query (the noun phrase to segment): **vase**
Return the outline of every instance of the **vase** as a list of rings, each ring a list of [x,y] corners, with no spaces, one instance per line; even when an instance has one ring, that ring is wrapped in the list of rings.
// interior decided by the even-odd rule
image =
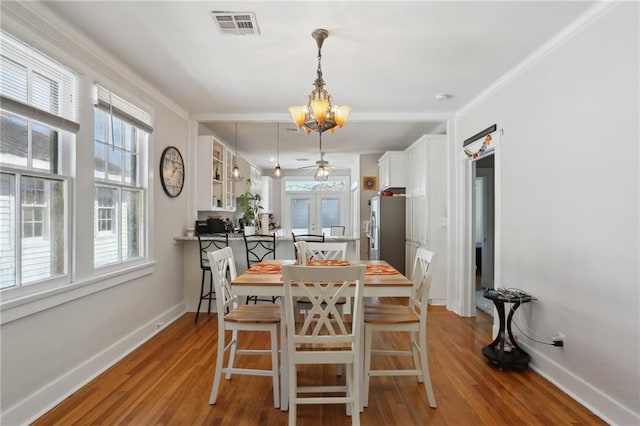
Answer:
[[[244,235],[247,236],[254,235],[256,231],[256,227],[255,226],[251,226],[245,225],[244,230]]]

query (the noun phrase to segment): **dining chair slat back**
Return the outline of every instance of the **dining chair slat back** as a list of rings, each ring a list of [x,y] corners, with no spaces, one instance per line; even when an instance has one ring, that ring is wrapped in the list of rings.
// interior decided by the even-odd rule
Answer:
[[[289,392],[289,425],[296,424],[297,404],[325,404],[346,403],[347,415],[351,415],[353,424],[359,424],[360,402],[360,381],[362,333],[362,327],[356,324],[362,324],[362,304],[366,266],[337,266],[339,267],[285,265],[282,270],[283,277],[285,312],[287,327],[287,341]],[[331,385],[299,386],[297,378],[297,366],[305,364],[346,364],[346,379],[344,385]],[[336,305],[337,300],[347,296],[354,296],[353,312],[350,323],[344,316],[339,314]],[[312,306],[308,314],[302,318],[298,313],[296,301],[300,297],[306,297]],[[340,396],[303,396],[310,392],[340,394]]]
[[[306,242],[306,260],[345,260],[347,251],[347,242],[326,242],[322,243],[314,242]]]

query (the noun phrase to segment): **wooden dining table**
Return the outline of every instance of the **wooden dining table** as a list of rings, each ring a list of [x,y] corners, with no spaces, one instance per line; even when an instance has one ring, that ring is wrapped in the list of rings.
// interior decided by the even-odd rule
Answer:
[[[231,282],[234,294],[241,296],[280,296],[282,301],[284,290],[281,271],[282,265],[290,265],[295,264],[296,260],[265,260],[244,272]],[[335,263],[345,265],[363,265],[367,266],[363,297],[410,297],[413,284],[407,277],[400,273],[384,261],[362,260],[352,260]],[[281,409],[284,411],[288,410],[289,393],[288,386],[288,369],[286,364],[288,357],[287,352],[286,323],[283,319],[281,323]],[[282,302],[282,319],[286,318],[284,310],[284,305]],[[324,265],[331,266],[331,262]],[[313,266],[312,262],[309,266]]]

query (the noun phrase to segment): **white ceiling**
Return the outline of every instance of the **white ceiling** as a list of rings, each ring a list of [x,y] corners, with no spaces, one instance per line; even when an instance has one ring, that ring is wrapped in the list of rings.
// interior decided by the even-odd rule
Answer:
[[[234,122],[238,122],[238,151],[259,167],[271,167],[276,145],[276,121],[280,121],[280,161],[286,169],[312,164],[318,159],[318,136],[287,130],[293,128],[287,109],[288,105],[303,104],[311,90],[317,64],[317,49],[310,33],[317,28],[326,28],[330,33],[322,48],[322,67],[327,89],[337,104],[349,104],[353,107],[348,124],[334,133],[323,133],[323,148],[330,163],[343,163],[355,154],[402,150],[424,133],[445,133],[445,118],[460,109],[588,9],[595,2],[561,1],[431,2],[296,1],[220,2],[198,1],[46,1],[45,5],[71,23],[129,66],[202,123],[200,130],[217,134],[233,147],[235,140]],[[221,35],[211,16],[212,11],[255,12],[260,32],[258,36]],[[454,97],[444,101],[434,100],[435,93],[448,93]],[[308,162],[297,162],[297,158],[309,158]]]

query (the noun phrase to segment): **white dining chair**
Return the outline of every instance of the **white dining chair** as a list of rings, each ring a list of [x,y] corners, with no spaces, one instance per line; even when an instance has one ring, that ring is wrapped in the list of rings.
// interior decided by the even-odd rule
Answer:
[[[307,265],[308,260],[346,260],[347,242],[318,242],[302,241],[295,243],[298,253],[298,264],[303,265]],[[343,297],[336,302],[337,310],[342,316],[347,299]],[[298,302],[299,309],[304,310],[310,306],[306,299],[300,298]]]
[[[289,392],[289,425],[295,425],[297,414],[297,404],[327,404],[346,403],[347,415],[351,415],[353,424],[358,425],[361,401],[360,383],[362,332],[362,300],[366,267],[362,265],[337,267],[284,265],[283,270],[284,301],[286,315]],[[297,366],[309,364],[346,364],[345,385],[330,385],[298,386]],[[354,307],[350,322],[345,321],[345,317],[339,314],[336,305],[337,299],[352,295],[354,298]],[[306,316],[299,316],[296,299],[300,297],[306,297],[312,306]],[[332,395],[302,396],[307,393]]]
[[[279,305],[269,304],[256,304],[250,305],[240,304],[237,296],[233,294],[230,282],[227,278],[227,271],[231,280],[235,279],[237,274],[232,249],[228,247],[208,253],[216,295],[216,303],[218,323],[218,336],[216,366],[209,404],[215,404],[217,397],[222,374],[226,374],[226,379],[230,381],[232,374],[239,374],[265,376],[272,376],[273,386],[274,407],[279,409],[280,403],[279,370],[278,363],[278,337],[277,333],[281,317],[281,309]],[[270,333],[270,349],[242,349],[239,345],[240,331],[261,331]],[[258,356],[271,355],[271,370],[240,368],[235,368],[234,364],[236,355],[247,355]],[[223,360],[225,351],[229,351],[229,358],[227,367],[223,368]],[[232,331],[230,343],[226,342],[226,330]]]
[[[365,342],[364,389],[364,406],[368,406],[369,395],[370,377],[375,376],[390,376],[413,375],[418,376],[418,382],[423,382],[426,391],[429,404],[433,409],[437,407],[429,371],[427,351],[427,311],[429,295],[436,253],[423,248],[418,248],[414,262],[412,277],[413,285],[412,294],[407,305],[396,305],[382,304],[366,305],[364,311]],[[410,336],[410,349],[390,349],[372,348],[373,332],[408,332]],[[413,369],[404,369],[376,370],[371,368],[371,355],[402,356],[413,356]]]
[[[346,260],[347,242],[326,242],[300,241],[295,243],[298,253],[299,265],[307,265],[308,260]],[[303,312],[307,312],[311,306],[310,302],[303,297],[298,299],[298,309]],[[341,297],[336,302],[336,308],[339,314],[343,315],[344,311],[344,307],[347,303],[347,297]],[[338,363],[336,372],[338,376],[342,375],[342,365]]]

